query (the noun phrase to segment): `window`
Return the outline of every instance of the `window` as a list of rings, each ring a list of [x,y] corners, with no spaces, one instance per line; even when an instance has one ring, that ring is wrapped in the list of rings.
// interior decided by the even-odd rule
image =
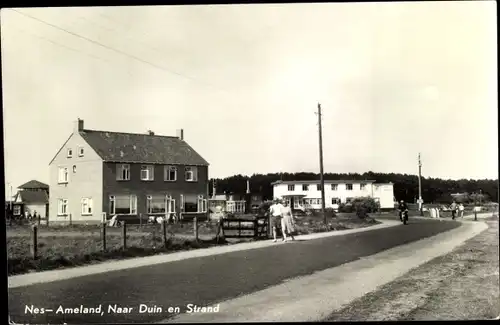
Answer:
[[[360,190],[365,190],[366,188],[366,184],[365,183],[361,183],[360,186]]]
[[[109,206],[110,210],[110,215],[121,214],[137,214],[137,197],[134,195],[115,195],[110,197],[110,204]]]
[[[60,167],[59,170],[58,178],[58,182],[59,184],[68,183],[68,176],[69,178],[68,168],[66,167]]]
[[[76,165],[73,165],[72,170],[73,168],[73,173],[76,173]]]
[[[198,195],[188,194],[187,195],[183,195],[182,197],[183,203],[182,201],[183,208],[183,212],[188,213],[197,213],[198,211]]]
[[[302,190],[304,191],[308,191],[308,185],[307,184],[303,184],[302,186]]]
[[[197,167],[191,166],[187,166],[189,167],[185,167],[185,179],[186,181],[190,181],[192,182],[197,181]]]
[[[340,204],[341,202],[342,201],[338,198],[332,198],[332,204],[336,205],[334,204]]]
[[[347,197],[346,200],[346,204],[351,204],[353,200],[353,198],[351,197]]]
[[[150,181],[154,180],[154,166],[152,165],[145,165],[141,166],[141,180],[146,181]]]
[[[198,197],[198,206],[197,208],[199,213],[206,213],[207,211],[207,200],[201,195],[199,196]]]
[[[165,166],[164,169],[164,180],[167,181],[176,181],[177,179],[177,167],[175,166]]]
[[[130,180],[130,165],[128,164],[118,164],[116,167],[117,180]]]
[[[13,214],[17,216],[21,214],[21,206],[17,205],[16,204],[13,208]]]
[[[81,214],[84,215],[92,215],[92,210],[93,212],[92,205],[92,198],[83,198],[81,202]]]
[[[166,197],[162,195],[157,195],[153,196],[148,194],[147,199],[147,213],[150,214],[165,214],[166,212],[166,205],[167,207]]]
[[[68,215],[68,200],[66,199],[59,199],[58,202],[58,214],[59,216],[63,216]]]
[[[83,157],[84,155],[84,149],[83,147],[79,147],[78,149],[78,153],[79,157]]]
[[[346,190],[353,190],[353,184],[346,184]]]
[[[316,185],[317,191],[321,191],[321,184],[318,184]]]
[[[338,184],[331,184],[331,190],[333,191],[337,191],[338,189]]]
[[[294,191],[295,189],[295,185],[288,185],[288,191]]]
[[[68,148],[67,151],[67,158],[72,158],[73,154],[73,152],[71,148]]]

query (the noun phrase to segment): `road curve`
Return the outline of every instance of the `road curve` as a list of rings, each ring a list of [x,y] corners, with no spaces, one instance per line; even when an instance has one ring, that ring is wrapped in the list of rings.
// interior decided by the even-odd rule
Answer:
[[[287,279],[310,274],[356,260],[396,246],[405,244],[443,232],[460,226],[460,222],[413,219],[409,225],[403,225],[364,232],[297,242],[279,243],[274,246],[244,251],[240,251],[118,271],[47,283],[9,289],[9,311],[12,320],[17,323],[121,323],[156,322],[175,315],[168,311],[168,307],[179,307],[180,312],[185,312],[188,304],[203,306],[264,289],[282,282]],[[81,305],[85,307],[94,307],[102,305],[102,314],[54,314],[58,307],[79,309]],[[139,303],[152,307],[163,307],[163,312],[138,312]],[[108,305],[120,307],[133,307],[129,313],[108,312]],[[36,308],[52,309],[54,311],[36,315],[26,311],[26,305],[32,312]]]

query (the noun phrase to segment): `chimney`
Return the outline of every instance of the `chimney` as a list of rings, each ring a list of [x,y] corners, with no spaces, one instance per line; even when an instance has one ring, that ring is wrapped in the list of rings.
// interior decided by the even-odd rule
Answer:
[[[148,130],[148,135],[152,136],[156,134],[151,130]]]
[[[84,127],[84,121],[78,118],[77,121],[74,122],[74,133],[77,133],[83,131]]]
[[[177,132],[177,136],[180,140],[184,140],[184,134],[183,129],[178,129]]]

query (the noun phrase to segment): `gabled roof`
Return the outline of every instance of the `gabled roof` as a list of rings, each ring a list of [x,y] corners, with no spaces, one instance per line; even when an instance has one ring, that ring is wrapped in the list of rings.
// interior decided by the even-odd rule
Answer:
[[[106,162],[141,163],[160,164],[175,164],[201,166],[209,166],[208,162],[203,158],[190,146],[184,141],[177,137],[143,134],[124,133],[103,131],[89,130],[85,129],[79,133],[83,138],[102,159]]]
[[[38,181],[36,180],[32,180],[18,187],[20,189],[49,189],[49,185],[46,184]]]
[[[45,204],[49,203],[49,199],[45,191],[28,191],[24,190],[26,191],[19,191],[17,195],[18,196],[20,196],[22,203],[27,204],[37,204],[35,203]]]

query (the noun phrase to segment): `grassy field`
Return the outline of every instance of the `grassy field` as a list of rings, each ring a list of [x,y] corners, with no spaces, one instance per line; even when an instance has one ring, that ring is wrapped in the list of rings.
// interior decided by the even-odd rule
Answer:
[[[198,242],[194,237],[194,227],[192,223],[168,225],[167,243],[164,243],[163,236],[160,225],[127,225],[127,248],[123,250],[122,241],[122,228],[106,227],[106,251],[103,250],[103,243],[100,226],[96,225],[79,225],[51,227],[39,226],[38,231],[37,259],[33,259],[31,253],[31,226],[13,226],[7,228],[8,275],[18,274],[97,263],[106,260],[145,256],[191,249],[206,248],[218,245],[225,245],[254,240],[253,238],[238,238],[216,241],[217,222],[199,222],[198,227]],[[370,226],[379,223],[372,218],[361,219],[352,214],[330,219],[328,226],[324,225],[322,216],[304,217],[299,217],[296,223],[298,234],[304,234],[357,228]]]

